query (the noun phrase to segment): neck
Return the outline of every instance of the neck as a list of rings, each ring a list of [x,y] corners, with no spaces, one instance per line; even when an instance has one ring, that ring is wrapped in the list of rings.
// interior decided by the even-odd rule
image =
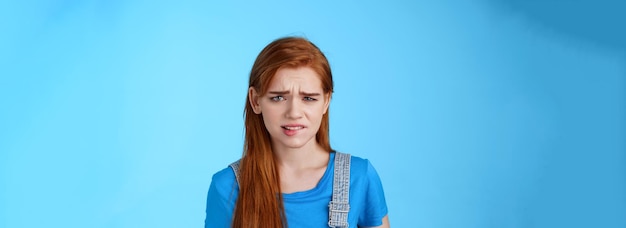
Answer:
[[[276,155],[277,165],[280,167],[288,167],[291,169],[305,169],[313,167],[317,167],[321,165],[326,165],[328,160],[329,152],[324,150],[315,140],[310,140],[312,141],[299,148],[292,148],[277,146],[273,146],[273,151]]]

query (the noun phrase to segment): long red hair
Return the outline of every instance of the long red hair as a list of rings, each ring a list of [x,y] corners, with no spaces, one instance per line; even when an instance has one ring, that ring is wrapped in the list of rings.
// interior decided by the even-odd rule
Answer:
[[[279,179],[271,144],[270,135],[265,126],[262,115],[254,113],[248,97],[244,111],[245,125],[245,136],[243,157],[240,162],[239,193],[233,217],[232,227],[239,228],[259,227],[264,228],[282,228],[287,226]],[[249,87],[253,87],[261,95],[266,93],[269,85],[277,70],[282,67],[296,67],[305,66],[310,67],[319,75],[323,89],[329,100],[333,90],[332,76],[329,64],[323,53],[312,43],[304,38],[296,37],[284,37],[276,40],[266,46],[260,53],[255,61],[250,74]],[[316,140],[326,151],[331,151],[329,136],[329,110],[323,116],[320,127],[316,135]]]

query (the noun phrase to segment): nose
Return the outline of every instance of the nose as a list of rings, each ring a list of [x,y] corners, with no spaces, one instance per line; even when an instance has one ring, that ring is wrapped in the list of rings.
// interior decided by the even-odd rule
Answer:
[[[298,119],[302,117],[303,115],[303,111],[300,102],[300,100],[296,99],[291,99],[286,103],[288,103],[287,106],[286,117],[290,119]]]

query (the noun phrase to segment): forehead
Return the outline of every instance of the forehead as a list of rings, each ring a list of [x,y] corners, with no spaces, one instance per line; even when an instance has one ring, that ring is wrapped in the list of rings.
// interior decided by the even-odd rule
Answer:
[[[276,73],[269,85],[269,90],[285,90],[298,89],[306,91],[315,91],[322,90],[321,80],[319,75],[310,67],[298,67],[296,68],[279,68]]]

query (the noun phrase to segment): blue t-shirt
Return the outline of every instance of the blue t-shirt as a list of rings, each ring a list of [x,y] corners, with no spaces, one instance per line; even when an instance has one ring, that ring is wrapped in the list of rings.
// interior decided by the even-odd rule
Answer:
[[[377,226],[382,225],[382,218],[387,215],[387,208],[382,185],[378,175],[369,161],[352,155],[351,160],[349,201],[350,205],[348,220],[350,227],[365,226]],[[326,171],[315,188],[300,192],[283,194],[283,201],[288,227],[292,228],[307,227],[328,227],[328,205],[332,198],[332,191],[335,153],[331,153]],[[205,227],[215,228],[230,227],[239,188],[233,170],[229,167],[214,174],[209,190],[207,200]]]

